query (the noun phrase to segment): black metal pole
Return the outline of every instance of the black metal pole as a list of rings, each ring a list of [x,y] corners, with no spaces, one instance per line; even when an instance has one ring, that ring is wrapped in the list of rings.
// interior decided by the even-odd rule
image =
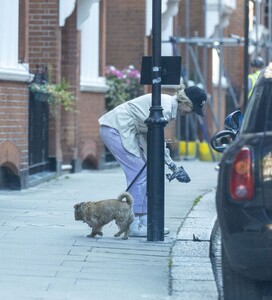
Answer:
[[[249,0],[245,0],[244,15],[244,60],[244,88],[243,111],[244,112],[246,108],[248,99],[248,83],[249,63],[249,56],[248,52],[249,40]]]
[[[149,117],[146,121],[148,127],[147,144],[147,186],[148,208],[148,216],[147,239],[149,241],[164,241],[164,128],[167,122],[163,116],[161,104],[161,0],[153,0],[152,15],[152,104]]]

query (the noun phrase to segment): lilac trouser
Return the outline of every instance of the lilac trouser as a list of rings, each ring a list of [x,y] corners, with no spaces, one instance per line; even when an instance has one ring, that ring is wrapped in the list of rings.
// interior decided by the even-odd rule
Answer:
[[[116,129],[106,126],[102,125],[100,128],[100,135],[102,140],[106,146],[115,158],[119,163],[125,174],[127,183],[127,187],[132,182],[144,165],[146,161],[144,157],[138,157],[128,152],[123,146],[119,133]],[[134,213],[147,213],[147,199],[146,192],[147,174],[146,167],[141,174],[137,179],[129,190],[134,199],[134,203],[133,210]]]

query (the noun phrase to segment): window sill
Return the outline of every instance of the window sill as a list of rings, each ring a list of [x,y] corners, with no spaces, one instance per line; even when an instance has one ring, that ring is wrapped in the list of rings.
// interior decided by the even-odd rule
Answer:
[[[6,68],[0,67],[0,80],[10,81],[25,82],[30,82],[33,80],[34,76],[33,74],[29,73],[27,64],[25,67],[22,65],[18,65],[18,67],[16,68]]]
[[[88,92],[101,93],[105,93],[108,91],[109,87],[105,82],[105,79],[101,77],[102,78],[98,78],[98,80],[88,81],[83,81],[83,79],[80,83],[80,91],[83,92]]]

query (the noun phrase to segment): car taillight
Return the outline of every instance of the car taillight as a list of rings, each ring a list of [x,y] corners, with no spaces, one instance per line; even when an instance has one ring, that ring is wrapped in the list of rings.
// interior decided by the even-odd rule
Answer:
[[[232,166],[231,172],[230,183],[230,189],[231,197],[235,200],[249,200],[253,197],[254,191],[254,183],[252,161],[252,153],[249,147],[243,147],[237,155]]]

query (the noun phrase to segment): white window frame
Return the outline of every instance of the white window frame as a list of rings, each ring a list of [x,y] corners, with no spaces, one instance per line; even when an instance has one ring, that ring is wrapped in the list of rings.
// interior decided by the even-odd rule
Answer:
[[[106,84],[105,77],[99,77],[99,44],[100,30],[99,26],[100,4],[100,0],[93,0],[86,2],[86,0],[80,0],[78,8],[78,29],[81,30],[81,46],[80,69],[80,90],[83,92],[99,92],[103,93],[107,91],[108,87]],[[86,16],[86,8],[88,13]]]
[[[153,1],[151,0],[146,0],[146,36],[147,36],[151,35],[152,31],[152,5]],[[162,0],[161,3],[161,13],[164,14],[167,10],[167,4],[169,0]]]
[[[30,82],[33,78],[33,74],[30,74],[28,64],[21,64],[18,62],[19,32],[18,25],[19,27],[19,0],[1,0],[0,19],[0,80],[14,81],[25,82]]]
[[[169,40],[169,36],[173,36],[173,20],[174,18],[177,14],[180,0],[162,0],[161,4],[162,22],[162,41],[167,40]],[[147,36],[151,35],[152,27],[152,0],[146,0],[146,36]],[[173,55],[173,51],[172,44],[170,43],[163,43],[161,47],[161,51],[163,56],[171,56]]]
[[[180,0],[167,0],[165,4],[166,6],[164,12],[162,9],[162,41],[170,40],[168,39],[173,36],[174,30],[174,18],[177,14],[179,9],[179,4]],[[162,43],[162,47],[161,51],[163,56],[171,56],[175,53],[173,53],[173,48],[172,43]]]
[[[229,24],[229,19],[232,13],[236,8],[236,0],[207,0],[206,4],[205,21],[206,19],[205,30],[205,36],[209,38],[210,37],[217,36],[219,32],[215,33],[220,23],[221,29],[226,28]],[[223,88],[226,88],[228,85],[226,77],[222,73],[220,76],[220,61],[217,50],[213,48],[212,53],[212,81],[214,86],[218,86],[220,81],[220,83]],[[219,8],[221,8],[221,13],[219,9]]]
[[[65,22],[68,17],[73,13],[75,7],[76,1],[77,0],[59,0],[59,26],[62,27],[65,25]]]
[[[219,22],[222,29],[228,26],[229,24],[229,18],[232,12],[232,11],[236,9],[236,0],[207,0],[206,2],[205,21],[206,19],[205,28],[205,35],[206,37],[210,37],[214,35],[214,32],[217,25],[218,27]],[[221,10],[222,15],[220,15],[220,13],[219,8],[221,8],[222,12]]]

